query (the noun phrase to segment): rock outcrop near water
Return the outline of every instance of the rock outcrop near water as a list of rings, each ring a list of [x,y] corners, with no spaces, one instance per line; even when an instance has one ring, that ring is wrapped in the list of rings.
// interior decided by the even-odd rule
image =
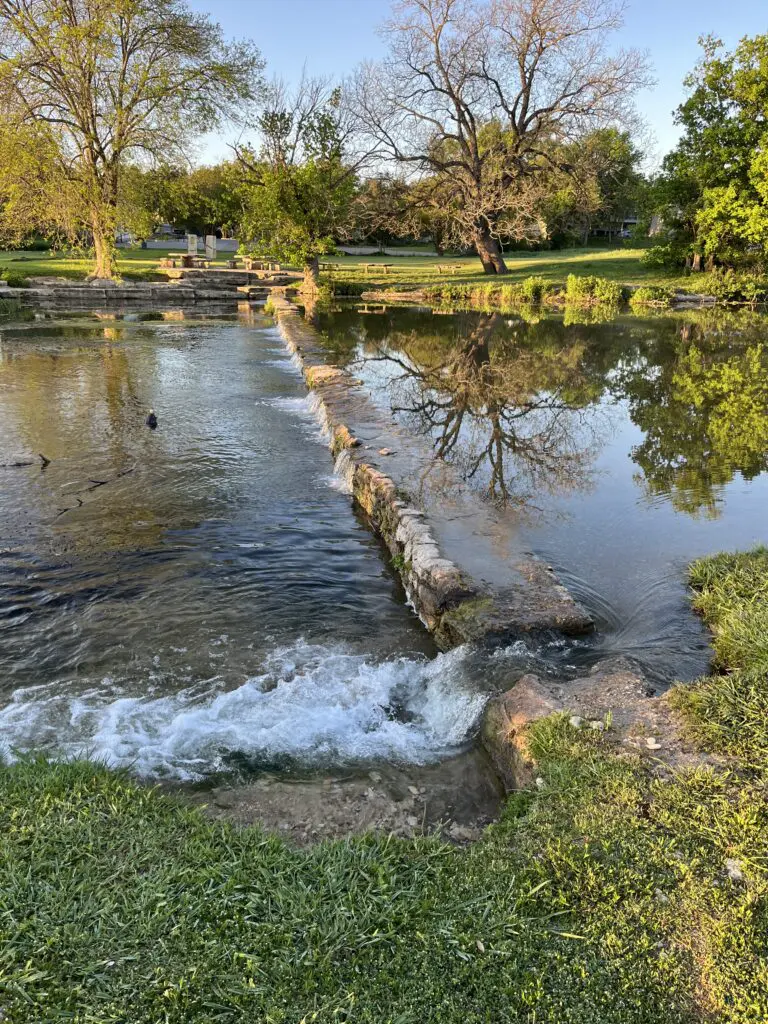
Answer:
[[[687,741],[677,713],[669,706],[667,695],[655,696],[653,688],[639,670],[623,658],[611,658],[597,663],[587,676],[567,681],[555,681],[530,673],[525,675],[509,690],[491,700],[485,710],[481,731],[482,743],[493,762],[507,791],[530,788],[536,784],[536,765],[528,745],[528,725],[557,712],[568,714],[571,729],[593,729],[601,732],[614,750],[632,752],[652,760],[661,775],[682,767],[690,767],[712,760]]]
[[[588,632],[594,626],[591,618],[558,581],[553,571],[531,554],[510,560],[507,585],[490,587],[470,577],[450,551],[439,544],[426,512],[417,506],[398,477],[397,461],[388,461],[393,449],[380,446],[390,428],[352,374],[329,363],[315,329],[303,320],[294,304],[276,293],[271,301],[286,345],[295,356],[315,397],[316,411],[328,434],[331,450],[337,458],[336,467],[373,528],[386,545],[414,608],[443,650],[490,636],[512,635],[535,630],[556,630],[572,634]],[[365,447],[357,433],[377,442]]]

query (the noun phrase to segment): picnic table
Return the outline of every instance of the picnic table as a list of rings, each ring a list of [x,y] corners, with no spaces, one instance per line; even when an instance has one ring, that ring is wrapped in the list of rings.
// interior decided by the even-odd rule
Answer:
[[[246,270],[266,270],[280,272],[282,268],[280,263],[270,258],[258,258],[246,257],[244,261]]]
[[[437,269],[439,274],[448,273],[457,271],[461,271],[465,268],[460,264],[438,264]]]
[[[202,257],[190,254],[186,254],[181,257],[181,264],[183,268],[204,269],[208,269],[210,262]]]
[[[369,276],[370,268],[382,270],[385,275],[389,273],[389,270],[393,268],[394,264],[384,263],[365,263],[361,265],[365,268],[366,276]]]

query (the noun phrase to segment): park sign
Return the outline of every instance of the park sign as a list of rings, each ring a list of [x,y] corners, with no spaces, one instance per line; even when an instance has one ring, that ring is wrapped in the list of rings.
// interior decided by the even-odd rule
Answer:
[[[215,260],[217,252],[217,239],[215,235],[205,235],[205,256],[206,260]]]
[[[197,255],[198,243],[198,238],[196,234],[187,234],[187,255]]]

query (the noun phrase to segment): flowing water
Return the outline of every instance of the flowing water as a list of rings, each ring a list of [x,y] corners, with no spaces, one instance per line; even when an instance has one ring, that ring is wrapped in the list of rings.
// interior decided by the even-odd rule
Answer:
[[[547,557],[597,619],[598,633],[584,641],[522,641],[494,649],[437,653],[337,478],[303,383],[271,320],[258,313],[212,317],[54,315],[0,329],[0,752],[12,757],[31,749],[67,757],[85,753],[148,776],[181,781],[277,772],[300,778],[308,771],[437,764],[466,748],[488,692],[509,685],[524,671],[571,670],[611,653],[631,654],[659,681],[691,678],[707,668],[708,638],[687,605],[684,566],[697,555],[767,540],[768,365],[765,322],[755,314],[720,323],[680,317],[588,324],[394,310],[347,309],[321,318],[330,358],[353,365],[375,400],[424,439],[425,451],[456,470],[509,536]],[[145,425],[150,408],[158,415],[156,431]]]
[[[36,748],[67,756],[85,753],[151,776],[193,780],[223,771],[376,761],[429,762],[461,749],[484,702],[467,652],[438,656],[372,538],[335,479],[327,444],[310,410],[302,378],[287,356],[274,324],[257,313],[246,323],[236,317],[158,322],[81,316],[3,327],[0,336],[0,585],[0,745],[7,754]],[[144,421],[153,408],[160,424],[152,431]]]

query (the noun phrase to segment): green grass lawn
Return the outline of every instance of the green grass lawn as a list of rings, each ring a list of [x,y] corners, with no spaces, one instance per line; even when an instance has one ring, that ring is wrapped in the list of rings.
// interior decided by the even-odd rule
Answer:
[[[0,1012],[8,1024],[68,1021],[84,1024],[285,1024],[354,1022],[358,1024],[690,1024],[706,1021],[751,1024],[768,1019],[768,823],[766,735],[764,654],[738,641],[744,618],[765,651],[766,551],[696,563],[692,573],[697,605],[714,627],[720,663],[749,675],[754,696],[734,706],[720,675],[678,691],[688,719],[703,741],[733,755],[727,769],[702,768],[659,779],[632,753],[617,757],[601,734],[574,730],[563,715],[536,724],[530,735],[543,787],[511,797],[501,822],[470,848],[455,849],[432,837],[409,840],[372,836],[325,843],[307,850],[289,849],[278,837],[213,821],[119,775],[85,762],[60,766],[31,761],[0,769]],[[751,743],[738,739],[739,722],[747,709]],[[701,728],[719,715],[723,731]]]
[[[532,276],[539,276],[548,281],[563,283],[568,274],[599,276],[625,284],[662,284],[674,287],[689,287],[692,281],[681,274],[669,274],[656,268],[646,267],[639,261],[644,250],[623,248],[611,249],[599,248],[538,252],[507,253],[505,257],[510,271],[508,276],[498,279],[499,283],[514,284]],[[476,284],[492,282],[497,279],[483,275],[482,267],[477,257],[439,258],[433,256],[371,257],[345,256],[329,258],[339,269],[322,273],[323,280],[341,284],[351,283],[405,290],[444,284]],[[377,268],[384,264],[392,264],[386,273]],[[374,264],[369,269],[364,264]]]
[[[85,257],[71,256],[58,253],[29,251],[0,251],[0,271],[23,277],[38,276],[56,276],[74,280],[84,280],[92,270],[93,261]],[[182,256],[182,250],[136,248],[132,249],[120,249],[117,264],[118,273],[128,280],[153,279],[159,272],[159,261],[169,255]],[[224,267],[231,254],[219,255],[212,265]]]
[[[345,284],[354,283],[379,288],[413,289],[438,284],[461,284],[484,283],[495,280],[485,276],[477,257],[441,258],[425,255],[403,256],[342,256],[329,259],[341,269],[322,273],[322,280]],[[542,277],[549,281],[563,282],[569,273],[600,276],[626,284],[665,284],[684,287],[691,280],[678,275],[666,275],[657,269],[645,267],[640,261],[642,249],[609,248],[538,252],[507,253],[510,275],[500,280],[504,283],[515,283],[533,275]],[[18,252],[0,252],[0,270],[23,276],[55,275],[72,279],[84,279],[91,270],[91,260],[44,252]],[[127,279],[149,278],[158,272],[160,259],[172,252],[164,249],[146,250],[138,249],[121,249],[117,265],[118,272]],[[223,266],[228,258],[228,253],[215,261],[214,265]],[[393,265],[385,274],[380,268],[384,263]],[[450,268],[444,274],[438,271],[439,266]],[[373,264],[374,268],[366,269],[365,264]]]

